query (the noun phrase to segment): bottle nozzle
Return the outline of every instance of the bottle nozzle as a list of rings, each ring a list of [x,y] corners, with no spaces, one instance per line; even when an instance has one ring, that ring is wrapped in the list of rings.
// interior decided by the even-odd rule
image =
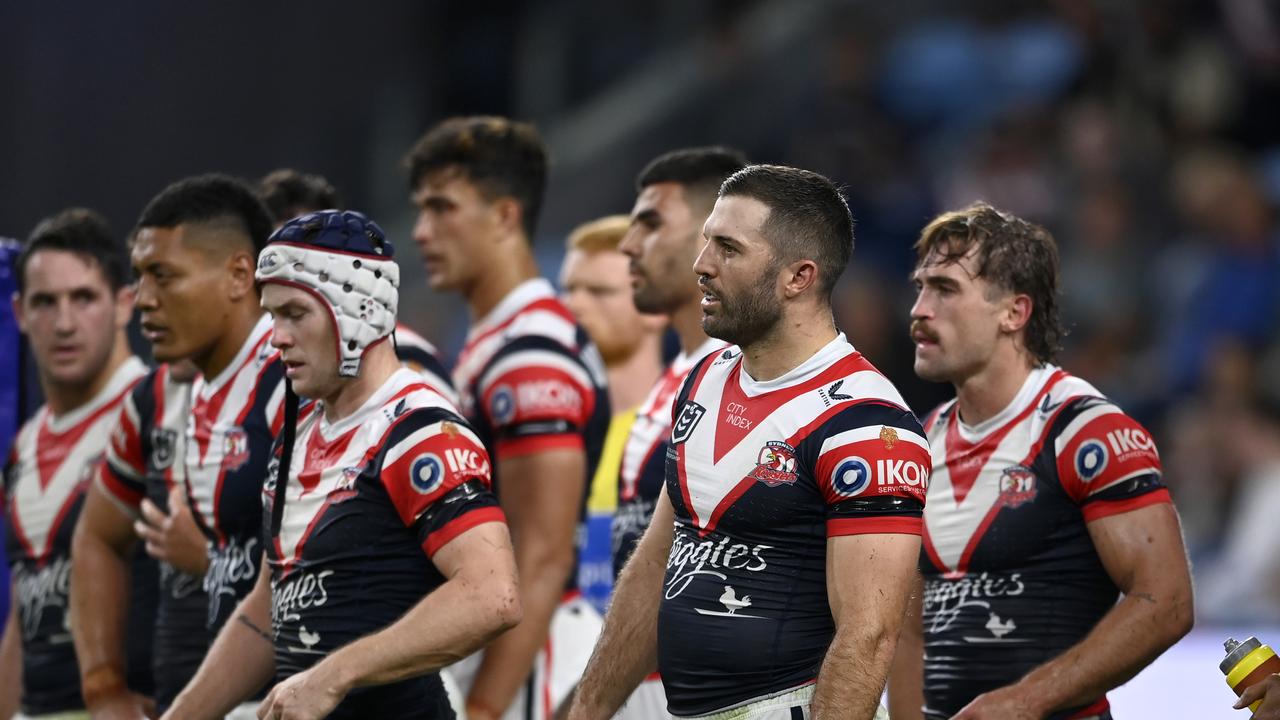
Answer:
[[[1224,643],[1224,648],[1225,652],[1229,654],[1233,652],[1233,651],[1242,644],[1233,638],[1229,637]]]

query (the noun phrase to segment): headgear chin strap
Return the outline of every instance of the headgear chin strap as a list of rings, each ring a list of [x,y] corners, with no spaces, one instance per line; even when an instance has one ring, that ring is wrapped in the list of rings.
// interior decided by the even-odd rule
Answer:
[[[393,258],[394,248],[378,225],[359,212],[324,210],[290,220],[274,233],[259,256],[256,277],[259,282],[285,284],[311,292],[325,302],[331,313],[338,342],[339,376],[350,377],[358,376],[361,357],[368,347],[393,332],[397,315],[399,270]]]

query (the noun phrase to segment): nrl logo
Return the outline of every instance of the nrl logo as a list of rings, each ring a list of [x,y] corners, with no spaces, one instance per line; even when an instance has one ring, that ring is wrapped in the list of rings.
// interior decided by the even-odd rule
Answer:
[[[687,401],[673,427],[671,439],[672,444],[682,444],[688,439],[706,411],[704,407],[693,401]]]

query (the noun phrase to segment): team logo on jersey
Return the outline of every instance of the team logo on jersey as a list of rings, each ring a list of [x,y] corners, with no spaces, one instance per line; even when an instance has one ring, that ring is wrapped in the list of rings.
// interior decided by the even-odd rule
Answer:
[[[250,457],[248,433],[240,426],[230,426],[223,431],[222,456],[222,468],[224,472],[231,472],[237,470],[246,464]]]
[[[871,485],[872,471],[870,464],[863,457],[853,456],[846,459],[839,464],[833,472],[831,480],[832,487],[838,495],[845,497],[854,497],[860,495]]]
[[[1000,501],[1004,507],[1016,508],[1034,499],[1037,493],[1037,479],[1034,473],[1024,465],[1016,465],[1003,470],[1000,480]]]
[[[756,467],[751,472],[749,476],[771,487],[776,487],[783,484],[790,485],[796,481],[797,477],[795,470],[795,448],[782,441],[768,441],[759,453]]]
[[[259,261],[258,267],[262,270],[270,270],[274,268],[279,264],[280,260],[278,253],[274,252],[268,252],[263,254],[263,255]]]
[[[1075,469],[1082,482],[1090,482],[1101,474],[1106,467],[1109,459],[1109,454],[1105,445],[1100,441],[1092,439],[1082,443],[1076,452],[1074,461]]]
[[[430,453],[425,453],[414,460],[411,466],[410,480],[415,490],[421,494],[428,495],[437,490],[443,484],[445,468],[441,460],[437,455]]]
[[[153,429],[151,435],[152,449],[150,457],[150,463],[156,470],[164,470],[170,467],[175,459],[177,439],[177,431],[172,429],[158,427]]]
[[[686,401],[673,426],[671,440],[673,444],[681,444],[688,440],[695,428],[707,411],[704,407],[693,401]]]
[[[351,466],[342,469],[340,476],[333,490],[329,492],[326,498],[331,505],[339,504],[355,497],[358,493],[355,486],[363,468]]]
[[[505,425],[509,423],[515,418],[516,410],[515,396],[511,388],[506,385],[499,385],[494,390],[490,400],[490,415],[496,425]]]

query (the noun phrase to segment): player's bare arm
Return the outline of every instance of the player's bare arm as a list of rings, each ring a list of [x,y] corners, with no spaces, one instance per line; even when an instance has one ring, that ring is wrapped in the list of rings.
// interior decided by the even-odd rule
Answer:
[[[510,528],[520,582],[520,600],[524,610],[522,622],[488,646],[467,701],[476,716],[486,712],[501,714],[525,682],[536,653],[546,641],[552,616],[563,595],[574,561],[574,542],[578,518],[578,499],[582,496],[586,462],[582,450],[556,449],[498,460],[498,477],[503,478],[499,500]]]
[[[664,487],[660,493],[650,525],[620,575],[602,631],[568,714],[570,720],[600,720],[611,717],[643,679],[657,668],[657,618],[666,566],[673,539],[674,513]]]
[[[505,525],[493,521],[468,530],[438,550],[432,559],[447,581],[427,596],[398,621],[378,632],[347,645],[311,668],[276,685],[258,708],[260,717],[283,717],[305,719],[326,717],[353,688],[398,681],[433,671],[460,660],[521,620],[521,610],[509,535]]]
[[[817,720],[825,718],[854,718],[870,720],[876,714],[914,580],[920,545],[919,536],[906,534],[868,534],[839,536],[828,539],[826,568],[829,604],[836,627],[836,633],[819,672],[812,703],[813,717]]]
[[[18,711],[22,682],[21,642],[18,633],[18,618],[16,598],[11,591],[10,611],[0,639],[0,717],[10,718]]]
[[[1016,684],[979,696],[956,716],[956,720],[1041,718],[1055,710],[1083,706],[1134,676],[1192,628],[1193,600],[1188,564],[1177,514],[1172,504],[1163,503],[1124,513],[1101,518],[1088,523],[1089,533],[1109,576],[1125,596],[1082,641],[1053,660],[1032,671]]]
[[[128,690],[125,684],[125,630],[131,574],[130,560],[136,539],[132,527],[132,519],[94,483],[87,490],[83,509],[73,536],[71,589],[72,632],[81,675],[82,691],[87,709],[95,720],[143,717],[143,701]]]
[[[923,596],[924,588],[922,576],[917,571],[914,581],[888,680],[888,699],[890,715],[894,720],[922,720],[923,692]]]
[[[173,720],[216,720],[221,718],[268,683],[274,674],[275,662],[271,634],[271,592],[270,573],[264,560],[254,587],[235,609],[230,618],[222,627],[195,675],[163,717]]]

